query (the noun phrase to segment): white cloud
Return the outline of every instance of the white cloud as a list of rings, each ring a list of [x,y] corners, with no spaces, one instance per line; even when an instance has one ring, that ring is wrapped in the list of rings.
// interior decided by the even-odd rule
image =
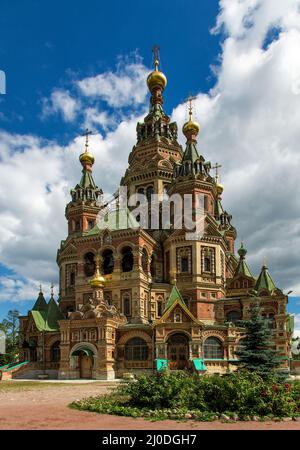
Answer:
[[[144,65],[139,60],[136,62],[130,62],[120,59],[117,68],[116,72],[109,71],[90,77],[78,81],[78,86],[84,96],[95,98],[98,98],[104,101],[110,106],[116,108],[121,108],[127,106],[139,105],[144,102],[147,94],[146,78],[148,71]]]
[[[293,289],[295,295],[300,293],[298,249],[300,245],[300,189],[298,170],[300,159],[298,148],[300,140],[300,57],[300,18],[298,8],[300,1],[232,1],[221,0],[222,9],[218,19],[218,27],[225,27],[227,34],[223,41],[221,62],[217,72],[217,82],[209,94],[199,93],[195,105],[195,114],[202,127],[198,142],[198,150],[208,159],[222,163],[222,181],[225,186],[223,197],[224,206],[233,216],[233,222],[248,248],[248,259],[254,273],[258,272],[264,254],[267,258],[272,276],[279,286],[287,290]],[[66,234],[64,207],[69,198],[69,190],[80,178],[78,156],[83,150],[83,138],[79,137],[64,147],[35,137],[0,133],[0,242],[1,262],[32,283],[57,281],[58,271],[55,261],[56,249]],[[94,169],[94,180],[106,191],[113,193],[126,169],[128,155],[135,142],[135,126],[140,117],[123,115],[121,123],[105,135],[99,134],[91,136],[90,147],[96,158]],[[107,72],[80,81],[79,87],[88,100],[105,100],[108,105],[118,107],[143,105],[146,93],[146,68],[139,62],[119,66],[116,72]],[[111,118],[105,110],[101,110],[94,104],[84,108],[83,121],[110,129]],[[180,105],[174,110],[172,119],[177,120],[180,129],[186,118],[186,106]],[[267,47],[263,45],[270,29],[280,26],[280,34]]]
[[[300,162],[299,146],[300,134],[299,122],[300,118],[300,60],[299,56],[300,28],[299,1],[223,1],[218,26],[224,25],[228,34],[223,43],[222,57],[216,85],[209,94],[199,94],[194,104],[202,129],[198,142],[199,151],[208,159],[222,163],[222,181],[225,186],[223,197],[225,208],[233,214],[233,223],[237,228],[240,238],[245,239],[249,252],[248,258],[256,274],[260,268],[262,259],[266,255],[272,276],[282,289],[294,289],[294,295],[300,292],[298,250],[300,246],[300,190],[298,170]],[[283,28],[279,36],[265,48],[263,44],[268,30],[277,24]],[[173,118],[181,124],[186,118],[185,106],[181,105],[174,110]]]
[[[80,101],[71,96],[70,92],[60,89],[55,89],[51,94],[50,99],[43,99],[43,118],[56,113],[60,113],[66,122],[72,122],[76,117],[80,107]]]

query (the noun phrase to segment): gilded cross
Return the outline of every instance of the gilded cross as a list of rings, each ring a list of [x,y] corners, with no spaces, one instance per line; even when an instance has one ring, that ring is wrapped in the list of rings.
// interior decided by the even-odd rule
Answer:
[[[159,53],[160,47],[158,45],[154,45],[152,49],[153,54],[154,62],[155,69],[157,69],[159,62]]]
[[[92,133],[92,131],[91,131],[87,128],[83,134],[82,136],[85,136],[86,140],[85,145],[85,151],[87,154],[88,148],[88,143],[89,135],[93,134]]]
[[[212,166],[212,169],[216,171],[215,178],[216,183],[218,183],[219,179],[219,169],[223,166],[221,165],[217,163],[216,162],[215,166]]]
[[[192,119],[193,106],[192,102],[197,98],[196,96],[192,96],[190,95],[187,100],[189,104],[188,107],[189,117],[191,121]]]

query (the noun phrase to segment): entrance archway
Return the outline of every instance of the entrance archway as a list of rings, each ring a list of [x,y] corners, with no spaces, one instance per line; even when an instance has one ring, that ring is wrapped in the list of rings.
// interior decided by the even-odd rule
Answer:
[[[85,379],[90,379],[92,378],[93,360],[93,356],[87,354],[83,351],[81,351],[80,350],[78,362],[79,360],[79,370],[80,378]]]
[[[172,370],[182,370],[188,367],[189,357],[189,341],[186,335],[179,333],[171,335],[167,342],[168,354],[169,368]]]
[[[96,351],[91,344],[77,344],[70,354],[71,358],[71,366],[73,363],[75,368],[79,369],[79,377],[85,379],[89,379],[93,378],[94,359],[96,355]]]

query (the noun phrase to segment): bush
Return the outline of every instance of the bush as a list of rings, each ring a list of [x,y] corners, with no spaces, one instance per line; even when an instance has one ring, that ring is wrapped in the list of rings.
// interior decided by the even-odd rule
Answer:
[[[238,417],[246,419],[250,416],[271,417],[280,417],[300,415],[300,383],[291,384],[284,382],[275,374],[271,374],[265,379],[256,373],[240,370],[222,377],[211,375],[198,376],[182,372],[164,372],[153,375],[142,375],[137,380],[129,381],[117,389],[114,394],[109,396],[87,399],[72,404],[73,407],[104,413],[122,415],[128,415],[133,417],[144,416],[157,419],[170,418],[176,419],[193,418],[199,420],[210,420],[223,414],[229,417]]]

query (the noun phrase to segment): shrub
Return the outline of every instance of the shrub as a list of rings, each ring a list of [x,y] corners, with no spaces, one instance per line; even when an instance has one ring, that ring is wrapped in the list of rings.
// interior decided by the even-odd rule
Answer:
[[[300,383],[291,384],[284,382],[274,373],[262,378],[258,373],[240,370],[222,377],[211,375],[198,376],[182,372],[164,372],[153,375],[143,375],[121,386],[110,396],[87,399],[73,403],[74,407],[103,413],[123,415],[128,415],[133,417],[144,416],[156,419],[171,418],[175,419],[193,418],[197,420],[210,420],[221,415],[232,417],[238,417],[246,419],[251,416],[270,417],[279,417],[300,415]]]

